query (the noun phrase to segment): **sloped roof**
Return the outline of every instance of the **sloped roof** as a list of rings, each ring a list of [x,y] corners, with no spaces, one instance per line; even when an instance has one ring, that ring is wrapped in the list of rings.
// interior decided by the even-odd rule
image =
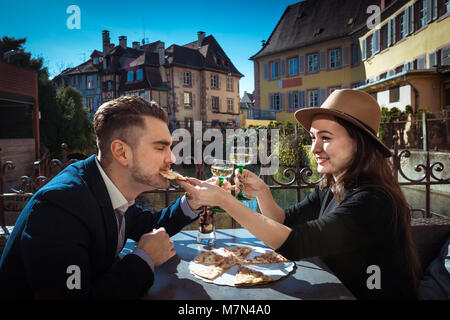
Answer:
[[[236,68],[212,35],[204,38],[202,42],[202,46],[198,49],[198,41],[191,42],[183,46],[173,45],[166,50],[168,65],[177,65],[201,69],[206,69],[226,73],[230,73],[240,77],[244,77]]]
[[[348,36],[358,31],[367,31],[366,23],[368,19],[373,13],[367,13],[367,8],[371,5],[380,5],[380,0],[306,0],[287,7],[275,28],[263,48],[249,59],[251,60],[274,54],[281,52],[335,39]],[[382,19],[388,12],[393,13],[407,1],[400,0],[392,3],[382,12]],[[353,19],[352,23],[348,22]]]

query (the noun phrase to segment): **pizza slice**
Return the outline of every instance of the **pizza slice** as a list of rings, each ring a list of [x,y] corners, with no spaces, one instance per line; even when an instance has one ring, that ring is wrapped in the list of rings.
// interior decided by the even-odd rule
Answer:
[[[270,251],[265,253],[258,256],[256,256],[251,259],[247,259],[242,262],[244,264],[268,264],[285,262],[289,262],[289,260],[285,258],[281,255],[273,251]]]
[[[234,257],[240,261],[244,259],[253,251],[253,247],[243,246],[232,246],[234,247],[222,248],[218,249],[226,256],[230,257]]]
[[[272,278],[263,274],[262,272],[250,269],[243,266],[239,265],[239,268],[236,274],[235,279],[235,286],[246,285],[251,285],[272,282],[276,280]]]
[[[160,171],[159,173],[164,177],[167,179],[173,180],[177,179],[178,180],[186,181],[187,179],[187,178],[177,172],[176,172],[171,169],[170,169],[166,171]]]
[[[219,263],[214,265],[206,266],[200,266],[196,268],[195,268],[191,271],[196,275],[206,279],[213,280],[228,270],[232,267],[238,263],[234,257],[224,257],[222,261]]]
[[[194,259],[194,261],[195,263],[212,265],[213,264],[218,264],[223,261],[224,257],[224,256],[219,255],[214,252],[210,251],[205,251],[207,252],[203,252]]]

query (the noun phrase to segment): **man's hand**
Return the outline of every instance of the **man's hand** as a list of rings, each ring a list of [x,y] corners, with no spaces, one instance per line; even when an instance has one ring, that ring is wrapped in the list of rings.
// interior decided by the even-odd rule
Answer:
[[[158,228],[160,229],[155,229],[151,232],[142,235],[137,245],[137,248],[144,250],[150,257],[156,267],[164,263],[176,254],[176,252],[173,248],[174,244],[170,239],[164,228]]]

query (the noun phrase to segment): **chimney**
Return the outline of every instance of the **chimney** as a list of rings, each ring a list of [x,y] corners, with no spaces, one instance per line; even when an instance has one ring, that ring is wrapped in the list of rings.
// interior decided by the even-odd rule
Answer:
[[[380,3],[380,8],[382,12],[385,8],[386,6],[386,1],[385,0],[381,0]]]
[[[109,31],[107,30],[103,30],[102,34],[103,46],[103,51],[104,55],[108,54],[110,50],[110,40]]]
[[[140,45],[139,41],[135,41],[131,43],[133,44],[132,45],[133,49],[140,49]]]
[[[164,65],[165,61],[165,55],[164,42],[159,42],[157,46],[157,50],[159,58],[159,65],[162,66]]]
[[[127,37],[125,36],[120,36],[119,38],[119,42],[120,46],[124,48],[125,50],[127,47]]]
[[[199,49],[202,45],[202,43],[205,37],[205,32],[201,31],[198,31],[198,47]]]
[[[261,41],[262,45],[263,49],[264,48],[266,44],[266,42],[267,41],[263,40]]]

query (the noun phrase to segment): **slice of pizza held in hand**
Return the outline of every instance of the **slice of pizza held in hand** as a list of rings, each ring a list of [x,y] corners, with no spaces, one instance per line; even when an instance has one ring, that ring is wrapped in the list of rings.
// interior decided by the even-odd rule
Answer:
[[[164,171],[160,171],[159,173],[164,177],[167,179],[173,180],[177,179],[178,180],[186,181],[187,179],[187,178],[177,172],[176,172],[171,169]]]

